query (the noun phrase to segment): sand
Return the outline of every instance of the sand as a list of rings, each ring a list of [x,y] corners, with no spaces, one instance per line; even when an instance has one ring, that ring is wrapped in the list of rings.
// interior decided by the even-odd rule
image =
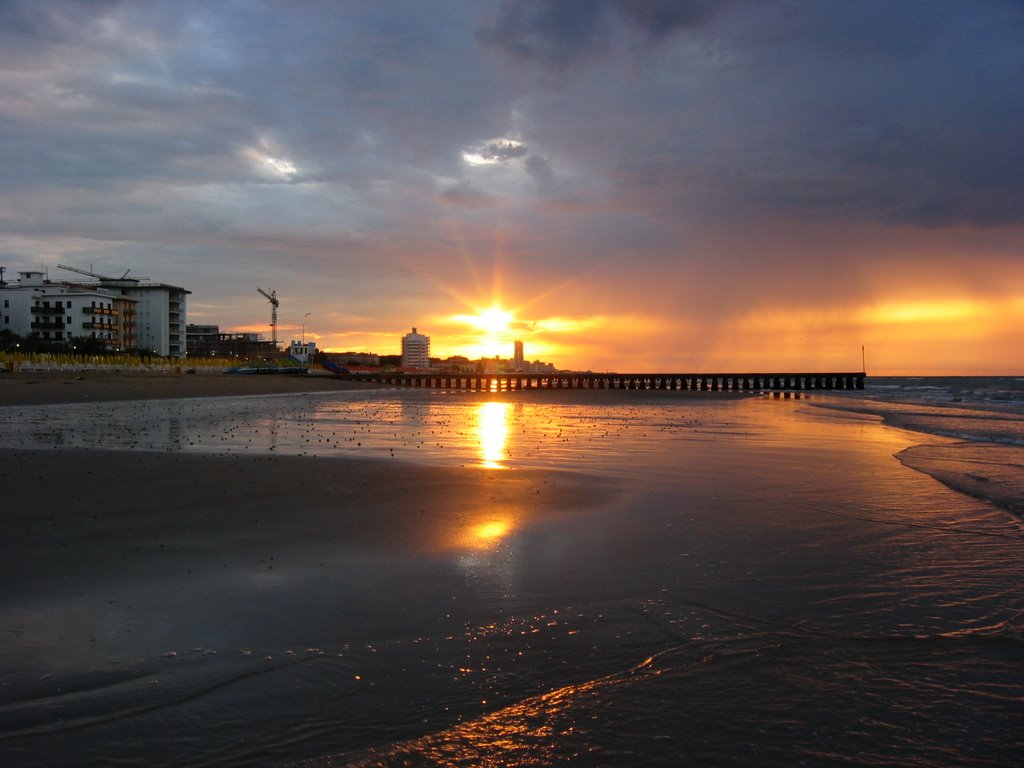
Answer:
[[[140,577],[139,571],[167,569],[178,577],[221,566],[225,558],[248,565],[299,562],[321,550],[435,552],[471,544],[478,528],[498,518],[514,519],[522,526],[534,519],[598,505],[608,491],[592,481],[585,490],[563,473],[520,472],[487,473],[471,468],[443,468],[374,460],[85,451],[1,451],[0,463],[11,482],[5,487],[3,556],[7,596],[20,589],[35,593],[69,583],[86,586],[105,570],[118,573],[118,579]]]
[[[32,636],[59,638],[60,651],[38,663],[50,671],[80,674],[98,659],[154,657],[195,634],[215,637],[220,643],[271,644],[319,619],[302,613],[284,621],[294,600],[289,594],[326,603],[337,585],[321,574],[337,573],[342,562],[409,561],[445,557],[490,546],[495,534],[602,507],[618,496],[615,483],[564,472],[484,472],[475,467],[439,467],[385,460],[128,451],[0,449],[0,472],[4,487],[0,515],[6,532],[0,543],[7,617]],[[332,378],[277,376],[147,376],[95,374],[90,376],[10,375],[0,377],[0,401],[3,405],[330,391],[347,385]],[[113,615],[116,625],[132,627],[131,633],[99,639],[100,629]],[[386,586],[391,594],[419,587],[399,583]]]
[[[0,405],[32,405],[148,399],[181,398],[335,391],[341,389],[371,386],[353,382],[346,382],[332,376],[322,375],[234,375],[219,373],[193,374],[161,374],[141,373],[135,374],[91,372],[75,373],[5,373],[0,373]]]

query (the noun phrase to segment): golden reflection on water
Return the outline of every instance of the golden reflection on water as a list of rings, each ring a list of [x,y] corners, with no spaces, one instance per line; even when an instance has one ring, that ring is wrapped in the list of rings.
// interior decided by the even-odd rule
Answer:
[[[476,410],[474,427],[477,439],[477,449],[481,467],[489,469],[507,469],[508,452],[507,448],[512,410],[511,403],[497,401],[481,402]],[[514,529],[514,516],[510,515],[506,503],[499,509],[488,503],[463,531],[458,544],[474,550],[484,550],[494,547]]]
[[[482,768],[524,768],[555,763],[556,746],[565,751],[567,742],[580,742],[586,739],[585,732],[579,730],[572,714],[574,710],[607,700],[616,689],[635,685],[648,675],[661,675],[660,671],[652,668],[653,658],[648,659],[623,673],[614,673],[605,677],[569,685],[529,698],[449,729],[402,744],[389,757],[401,765],[406,757],[414,757],[417,764],[427,764],[443,768],[453,768],[470,765]]]
[[[493,543],[505,536],[511,529],[511,524],[506,520],[491,520],[475,525],[471,530],[471,537],[474,542],[482,546],[485,546]]]
[[[479,453],[482,466],[493,469],[502,469],[507,467],[502,463],[508,459],[507,447],[509,428],[509,421],[511,414],[511,404],[506,402],[492,401],[480,404],[476,426],[479,439]]]

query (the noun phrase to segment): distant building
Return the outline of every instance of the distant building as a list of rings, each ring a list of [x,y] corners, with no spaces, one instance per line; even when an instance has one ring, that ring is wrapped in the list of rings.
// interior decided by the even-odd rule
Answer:
[[[513,370],[516,372],[521,372],[525,370],[524,363],[524,355],[523,342],[519,340],[514,340]]]
[[[331,361],[344,365],[352,366],[377,367],[381,365],[381,360],[379,355],[369,353],[348,351],[339,353],[324,353],[326,358]]]
[[[277,347],[270,341],[263,340],[259,334],[251,332],[237,333],[221,333],[218,325],[198,325],[190,324],[186,326],[187,354],[192,357],[227,357],[243,359],[262,359],[278,353]]]
[[[426,369],[430,367],[430,337],[418,333],[417,328],[413,327],[412,332],[403,336],[402,343],[401,364],[403,369]]]
[[[191,357],[210,357],[215,355],[221,337],[219,326],[206,324],[187,324],[186,329],[186,347],[187,355]]]
[[[317,352],[316,343],[292,340],[288,350],[288,354],[302,365],[309,365],[313,360]]]
[[[435,367],[444,372],[451,373],[475,373],[478,369],[478,363],[470,360],[464,356],[451,356],[435,363]]]

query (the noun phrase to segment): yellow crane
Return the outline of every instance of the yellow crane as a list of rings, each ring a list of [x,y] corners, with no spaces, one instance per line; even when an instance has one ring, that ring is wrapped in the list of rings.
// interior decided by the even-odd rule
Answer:
[[[258,287],[257,291],[267,299],[272,305],[271,325],[272,333],[272,341],[275,348],[277,347],[277,313],[279,305],[279,301],[276,296],[276,290],[269,293]]]

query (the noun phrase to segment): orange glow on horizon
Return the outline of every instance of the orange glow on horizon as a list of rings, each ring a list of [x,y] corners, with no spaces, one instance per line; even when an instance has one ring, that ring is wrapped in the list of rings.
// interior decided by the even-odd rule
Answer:
[[[420,331],[430,336],[432,356],[443,359],[457,354],[471,360],[513,357],[513,341],[522,340],[527,360],[542,360],[568,370],[675,372],[814,370],[852,371],[862,368],[861,346],[865,346],[868,375],[1021,375],[1024,371],[1024,349],[1018,341],[1024,334],[1024,298],[1017,294],[997,297],[955,292],[936,296],[875,295],[855,303],[801,302],[791,306],[757,307],[711,313],[685,304],[666,310],[651,306],[649,313],[576,314],[568,301],[555,316],[529,304],[512,308],[498,300],[470,307],[471,311],[437,315],[420,322]],[[397,355],[403,330],[324,334],[317,337],[325,349],[350,350]]]
[[[977,320],[983,316],[989,314],[988,308],[982,303],[964,299],[955,299],[942,301],[891,302],[873,305],[862,310],[861,315],[867,323],[895,324],[920,324],[959,323]]]

